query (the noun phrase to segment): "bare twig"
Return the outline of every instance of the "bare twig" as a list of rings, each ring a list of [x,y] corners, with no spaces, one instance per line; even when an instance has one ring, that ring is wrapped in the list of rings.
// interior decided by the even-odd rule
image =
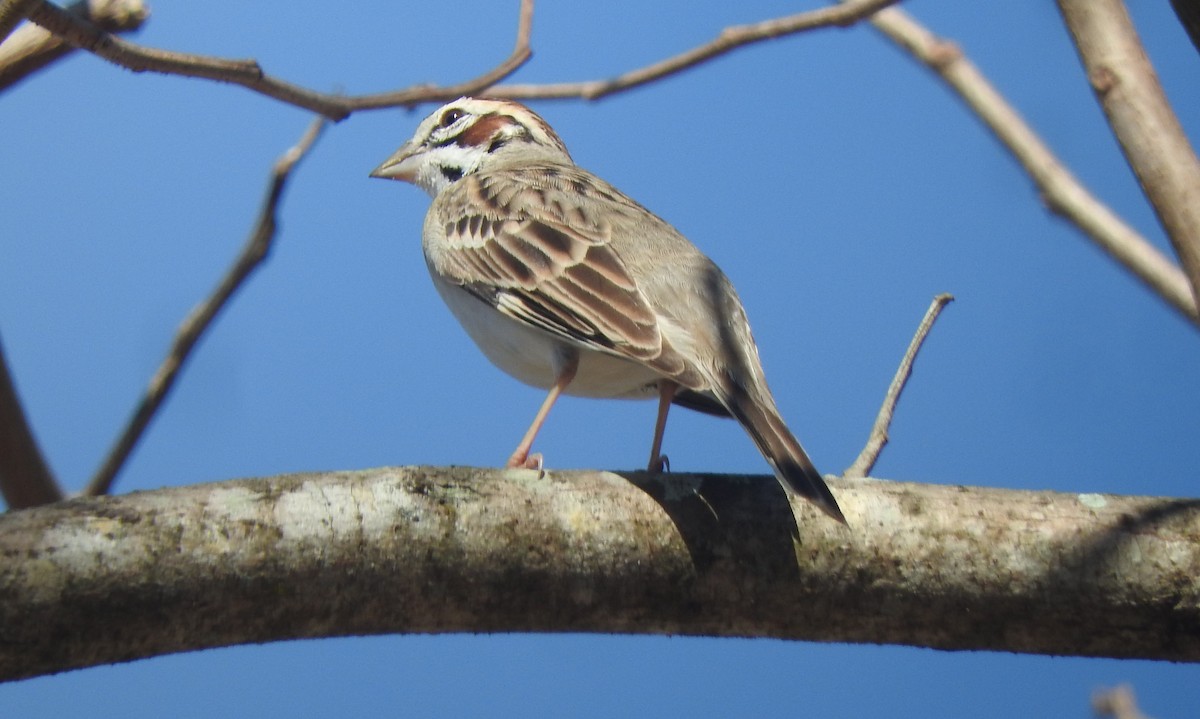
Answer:
[[[1200,315],[1187,278],[1176,265],[1096,198],[1065,168],[1031,128],[953,43],[938,38],[898,8],[888,8],[871,17],[872,24],[887,37],[935,72],[957,93],[1023,166],[1041,192],[1049,208],[1072,222],[1105,251],[1194,324],[1200,325]]]
[[[1200,163],[1165,95],[1122,0],[1058,0],[1060,10],[1076,45],[1091,84],[1126,158],[1173,246],[1191,285],[1193,297],[1200,303]]]
[[[63,499],[63,494],[45,462],[22,407],[9,371],[1,343],[0,346],[0,491],[9,507],[14,509],[50,503]]]
[[[241,85],[261,93],[337,120],[348,114],[338,106],[337,98],[325,95],[267,76],[254,60],[232,60],[147,48],[120,39],[48,2],[41,2],[29,13],[29,19],[73,45],[135,72],[151,71],[217,80]]]
[[[0,90],[4,90],[57,60],[73,52],[75,48],[65,43],[61,38],[30,22],[20,27],[0,44]],[[86,18],[107,32],[126,32],[139,29],[150,13],[143,0],[80,0],[65,8],[68,12]]]
[[[849,25],[867,16],[887,36],[936,71],[957,92],[1020,161],[1044,195],[1048,208],[1070,220],[1121,264],[1195,324],[1200,324],[1197,303],[1187,276],[1167,258],[1091,194],[1059,162],[1037,136],[953,44],[940,40],[896,8],[886,7],[896,0],[844,0],[840,5],[749,25],[726,28],[715,40],[681,54],[608,80],[556,84],[492,86],[522,65],[530,57],[529,35],[533,11],[533,0],[522,0],[516,46],[511,56],[493,70],[473,80],[449,87],[424,85],[389,93],[348,97],[318,93],[265,75],[255,61],[214,58],[146,48],[121,40],[43,1],[34,7],[29,18],[72,43],[133,71],[152,71],[198,77],[233,83],[338,120],[357,110],[416,105],[489,89],[491,95],[520,99],[577,97],[596,98],[635,87],[700,64],[747,44],[821,27]]]
[[[1125,683],[1114,688],[1097,691],[1092,698],[1092,707],[1094,714],[1098,717],[1110,717],[1114,719],[1149,719],[1138,708],[1132,687]]]
[[[846,27],[898,1],[896,0],[849,0],[842,4],[748,25],[727,27],[712,41],[645,67],[630,71],[611,79],[549,84],[506,85],[493,88],[488,95],[513,99],[581,98],[592,100],[623,91],[678,73],[747,45],[819,28],[835,26]]]
[[[192,310],[179,329],[168,354],[151,380],[147,390],[126,427],[101,466],[84,491],[87,496],[107,494],[115,477],[172,387],[194,346],[232,296],[269,253],[277,228],[276,212],[289,176],[296,165],[312,147],[326,123],[322,117],[311,124],[300,141],[276,161],[263,205],[254,230],[238,258],[209,298]]]
[[[394,107],[409,107],[424,103],[442,101],[488,89],[491,96],[520,99],[584,98],[595,99],[651,82],[701,64],[746,45],[824,27],[849,26],[899,0],[848,0],[843,4],[752,24],[725,28],[716,39],[675,56],[610,79],[567,83],[495,86],[529,60],[533,0],[522,0],[516,44],[512,54],[496,68],[473,80],[446,87],[419,85],[399,91],[349,97],[315,92],[265,74],[255,60],[233,60],[147,48],[113,37],[86,23],[72,18],[48,3],[39,4],[30,15],[30,19],[73,44],[135,72],[150,71],[229,82],[273,98],[313,111],[337,121],[356,111]]]
[[[356,110],[415,105],[421,103],[448,99],[482,90],[507,77],[531,57],[529,42],[534,0],[521,0],[516,47],[512,54],[496,68],[473,80],[448,87],[422,85],[397,92],[351,97],[316,92],[266,74],[254,59],[236,60],[176,52],[144,47],[115,37],[88,21],[78,18],[48,2],[40,2],[29,14],[29,19],[73,45],[135,72],[149,71],[208,79],[239,85],[256,92],[317,113],[335,121],[341,120]]]
[[[509,76],[531,58],[532,54],[530,45],[534,4],[533,0],[521,0],[517,36],[514,48],[509,57],[494,69],[472,80],[446,87],[420,86],[395,92],[346,98],[347,112],[400,106],[407,107],[425,102],[453,100],[461,96],[471,95],[491,87]]]
[[[949,293],[942,293],[935,297],[918,327],[886,393],[885,398],[871,431],[868,440],[861,453],[842,476],[851,479],[863,478],[870,474],[880,454],[889,440],[889,429],[898,401],[911,374],[915,359],[934,323],[945,306],[954,299]]]
[[[28,14],[40,0],[0,0],[0,42],[4,41],[14,29]]]

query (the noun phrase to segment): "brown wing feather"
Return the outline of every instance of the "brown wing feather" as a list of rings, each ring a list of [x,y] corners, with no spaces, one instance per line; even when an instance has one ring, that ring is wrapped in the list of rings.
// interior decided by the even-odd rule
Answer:
[[[532,174],[527,168],[520,173],[488,173],[469,176],[455,191],[442,194],[449,204],[439,216],[455,218],[442,226],[445,237],[436,259],[441,274],[456,279],[509,316],[589,348],[640,361],[672,377],[688,373],[687,363],[663,340],[657,314],[610,243],[611,225],[592,216],[582,203],[572,201],[571,193],[592,187],[564,180],[569,191],[528,180]],[[610,202],[615,198],[605,195],[599,199]]]

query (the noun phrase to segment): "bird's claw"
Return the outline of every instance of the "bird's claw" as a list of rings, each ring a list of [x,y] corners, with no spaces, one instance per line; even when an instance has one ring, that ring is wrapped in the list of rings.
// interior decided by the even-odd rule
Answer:
[[[544,459],[542,453],[523,454],[525,453],[514,453],[509,459],[506,464],[506,468],[520,468],[537,470],[540,478],[545,475],[544,468]]]

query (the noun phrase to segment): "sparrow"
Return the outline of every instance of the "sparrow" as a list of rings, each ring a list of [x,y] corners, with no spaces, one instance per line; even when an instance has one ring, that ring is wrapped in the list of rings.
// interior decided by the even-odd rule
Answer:
[[[576,165],[562,140],[540,116],[517,102],[463,97],[439,108],[420,123],[413,136],[371,173],[372,177],[402,180],[424,189],[434,198],[424,222],[421,246],[437,292],[487,358],[518,381],[549,391],[527,431],[507,462],[508,467],[541,467],[541,457],[529,451],[552,406],[561,394],[600,398],[658,398],[658,408],[648,469],[660,472],[666,461],[660,450],[670,404],[735,419],[750,436],[787,492],[806,498],[840,523],[846,520],[828,486],[781,417],[768,387],[745,311],[727,275],[675,228],[600,178]]]

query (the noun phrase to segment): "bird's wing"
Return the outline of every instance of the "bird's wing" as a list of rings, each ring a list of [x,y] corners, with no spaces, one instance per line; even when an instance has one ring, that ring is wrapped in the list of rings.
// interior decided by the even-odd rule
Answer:
[[[638,285],[637,278],[613,247],[612,238],[624,225],[618,216],[632,212],[628,199],[579,169],[562,167],[469,175],[459,186],[442,194],[445,199],[437,214],[442,240],[427,250],[437,271],[506,315],[576,345],[637,361],[686,386],[695,386],[699,380],[690,364],[663,339],[661,318]]]

